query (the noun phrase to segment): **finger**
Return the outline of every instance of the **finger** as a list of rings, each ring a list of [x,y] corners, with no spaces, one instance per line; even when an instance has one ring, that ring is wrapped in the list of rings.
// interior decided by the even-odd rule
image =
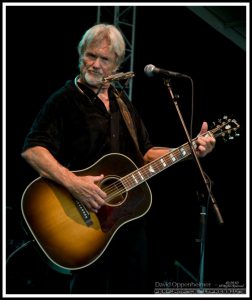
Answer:
[[[83,201],[85,206],[90,210],[94,212],[98,212],[98,210],[99,210],[101,206],[93,199],[90,197],[89,197],[84,200]]]
[[[92,207],[90,203],[90,200],[86,199],[84,199],[81,201],[90,211],[92,208]]]
[[[105,204],[105,200],[103,199],[106,199],[99,196],[101,195],[95,194],[93,195],[94,199],[99,206],[101,206]],[[105,192],[104,194],[106,195]]]
[[[93,178],[95,184],[96,183],[100,181],[104,178],[104,175],[102,174],[98,176],[94,176]]]
[[[197,150],[201,153],[204,153],[206,151],[206,147],[202,145],[199,145]]]
[[[107,195],[104,191],[99,188],[99,190],[97,190],[96,194],[99,200],[100,199],[103,201],[106,199]]]
[[[214,146],[216,142],[216,139],[212,137],[209,138],[211,144]]]
[[[96,189],[94,192],[95,193],[101,198],[104,199],[108,196],[107,195],[101,188],[98,188],[100,187],[96,185],[97,188]],[[104,175],[103,174],[99,176],[95,176],[94,179],[94,183],[100,182],[104,177]]]
[[[92,199],[90,202],[92,209],[96,209],[96,210],[100,209],[101,205],[98,203],[97,202],[95,199]]]
[[[97,213],[99,209],[100,208],[95,207],[94,203],[96,202],[93,202],[92,206],[89,202],[89,207],[90,205],[89,210],[95,213]]]
[[[201,131],[200,129],[200,134],[203,134],[207,132],[208,130],[208,123],[204,121],[202,124]]]
[[[209,137],[201,137],[197,140],[199,140],[199,145],[201,145],[211,148],[213,148],[215,145],[216,140],[212,137],[208,136]]]
[[[96,186],[95,190],[93,192],[93,196],[97,196],[99,200],[100,199],[105,200],[107,196],[107,195],[100,187]]]
[[[205,137],[199,137],[197,140],[197,144],[200,145],[206,146],[205,145],[207,144],[207,141]]]

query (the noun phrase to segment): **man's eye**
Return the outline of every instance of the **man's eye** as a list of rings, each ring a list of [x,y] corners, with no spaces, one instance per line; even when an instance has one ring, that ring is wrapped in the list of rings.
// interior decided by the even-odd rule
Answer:
[[[90,54],[89,57],[93,59],[96,59],[96,56],[92,54]]]
[[[96,56],[94,54],[88,53],[86,55],[87,58],[92,59],[96,59]]]
[[[110,60],[106,57],[102,57],[101,59],[103,63],[108,63],[109,61]]]

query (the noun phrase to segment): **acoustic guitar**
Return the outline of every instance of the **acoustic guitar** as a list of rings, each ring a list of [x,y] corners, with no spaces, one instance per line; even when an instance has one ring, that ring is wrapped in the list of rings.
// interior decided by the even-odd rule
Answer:
[[[104,178],[99,184],[100,188],[106,192],[107,196],[105,205],[96,213],[89,211],[81,202],[76,199],[62,186],[48,179],[40,177],[31,182],[24,191],[21,202],[21,208],[23,217],[31,235],[53,268],[60,272],[69,273],[73,270],[81,269],[95,262],[104,252],[115,234],[121,226],[146,214],[151,207],[152,199],[151,191],[146,181],[157,174],[187,157],[191,154],[190,144],[186,143],[167,154],[139,168],[135,164],[131,159],[124,155],[116,153],[105,155],[89,168],[73,172],[78,176],[104,174]],[[217,138],[218,136],[233,138],[232,133],[236,135],[239,125],[236,120],[225,117],[211,130],[203,135],[211,135]],[[197,148],[196,137],[192,142],[192,147]]]

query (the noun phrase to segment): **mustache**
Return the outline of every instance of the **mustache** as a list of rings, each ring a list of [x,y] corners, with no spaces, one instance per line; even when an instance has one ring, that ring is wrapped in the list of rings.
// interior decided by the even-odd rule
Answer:
[[[95,70],[91,68],[87,69],[87,71],[93,73],[93,74],[103,76],[104,74],[102,72]]]

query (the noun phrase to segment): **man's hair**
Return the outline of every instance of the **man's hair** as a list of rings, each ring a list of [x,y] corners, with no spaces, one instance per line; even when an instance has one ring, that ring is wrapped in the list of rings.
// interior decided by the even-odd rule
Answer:
[[[120,66],[124,59],[125,53],[125,42],[121,33],[114,25],[104,24],[97,24],[92,27],[86,31],[79,43],[78,46],[79,60],[79,64],[83,63],[82,62],[82,59],[86,49],[93,42],[98,43],[105,39],[109,41],[111,47],[114,51],[116,55],[116,63],[118,67]]]

